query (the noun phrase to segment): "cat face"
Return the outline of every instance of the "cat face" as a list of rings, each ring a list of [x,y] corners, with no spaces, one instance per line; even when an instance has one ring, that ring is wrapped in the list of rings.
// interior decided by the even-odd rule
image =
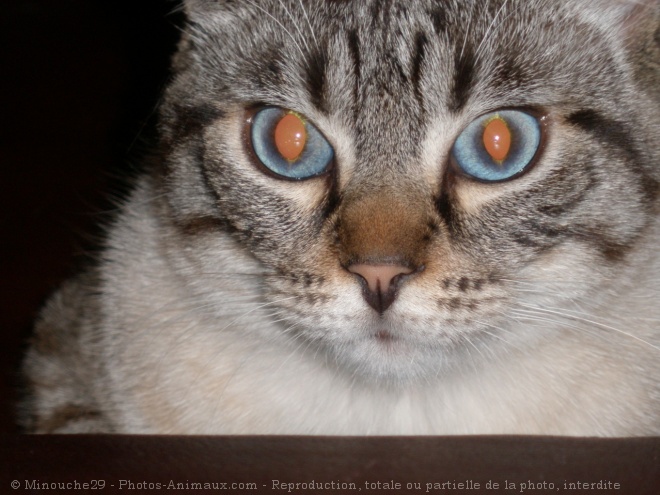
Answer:
[[[451,369],[454,362],[475,356],[487,359],[507,347],[523,348],[555,335],[552,311],[561,311],[576,301],[597,308],[603,293],[616,291],[616,275],[625,269],[656,211],[658,157],[647,152],[657,148],[656,108],[643,109],[645,99],[631,88],[634,75],[626,59],[624,2],[596,2],[604,11],[599,17],[586,7],[562,2],[288,1],[187,2],[189,24],[174,63],[176,72],[161,111],[163,146],[167,157],[166,190],[172,211],[192,247],[203,237],[205,247],[188,253],[203,265],[224,263],[213,241],[230,237],[254,262],[262,277],[261,292],[277,323],[278,338],[300,340],[300,348],[326,357],[329,364],[360,378],[394,383],[425,379]]]

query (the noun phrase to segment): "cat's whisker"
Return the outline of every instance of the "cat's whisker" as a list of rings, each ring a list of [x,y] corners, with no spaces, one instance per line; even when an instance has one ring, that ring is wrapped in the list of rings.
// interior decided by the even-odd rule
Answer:
[[[581,317],[576,315],[546,308],[541,308],[521,303],[519,304],[532,310],[555,315],[569,319],[573,319],[594,325],[623,335],[629,337],[654,349],[660,351],[660,347],[657,346],[631,333],[590,319]]]
[[[462,334],[461,338],[470,345],[465,349],[469,352],[469,347],[471,347],[474,348],[484,361],[485,360],[487,359],[485,354],[484,353],[472,340],[468,334]],[[471,359],[471,364],[476,373],[476,366],[472,358]]]
[[[463,60],[464,53],[468,38],[469,38],[470,30],[474,16],[475,2],[471,5],[469,18],[462,46],[459,58],[459,60]]]
[[[300,350],[304,344],[310,345],[312,343],[307,339],[305,339],[301,336],[297,336],[293,333],[294,337],[293,340],[300,340],[300,342],[297,347],[296,347],[289,352],[285,359],[283,359],[275,370],[273,370],[273,373],[277,373],[288,363],[292,356],[298,355]],[[286,333],[291,333],[293,325],[292,325],[287,328],[288,332]]]
[[[296,39],[290,31],[275,17],[266,10],[257,4],[252,0],[243,0],[247,3],[263,12],[266,15],[277,23],[288,35],[302,56],[302,60],[306,60],[305,54],[302,48]]]
[[[278,0],[279,4],[284,10],[286,14],[289,18],[300,36],[300,38],[305,46],[307,52],[310,52],[309,46],[304,35],[299,26],[299,23],[297,19],[293,17],[292,13],[289,10],[283,0]]]
[[[288,300],[293,300],[297,298],[295,295],[290,297],[281,299],[261,304],[256,306],[228,323],[219,330],[222,331],[239,321],[243,318],[250,315],[254,312],[269,306],[275,305]]]
[[[491,332],[482,328],[479,330],[490,336],[503,342],[509,346],[516,348],[520,350],[524,350],[520,346],[509,341],[496,333]],[[474,322],[484,327],[487,327],[500,332],[507,332],[502,327],[478,320],[474,320]]]
[[[475,50],[474,58],[477,59],[480,53],[482,46],[487,39],[501,12],[506,6],[509,0],[505,0],[498,10],[491,23],[486,31],[482,40],[478,46],[476,52]]]
[[[520,310],[512,310],[512,317],[521,322],[524,321],[532,321],[546,324],[549,323],[556,326],[561,326],[562,329],[568,329],[590,334],[589,335],[599,338],[612,344],[614,343],[608,336],[608,335],[602,332],[598,332],[592,329],[578,326],[568,322],[551,318],[547,315],[535,313],[533,312],[525,313]],[[540,328],[543,330],[548,327],[544,326]]]
[[[314,41],[316,48],[318,49],[322,48],[320,46],[309,17],[306,9],[302,1],[303,0],[298,0],[298,2],[305,18],[309,28],[310,32],[311,35]]]
[[[558,278],[553,280],[549,279],[527,280],[503,278],[499,278],[496,280],[513,284],[537,286],[537,288],[540,284],[551,283],[555,283],[559,285],[569,285],[573,284],[578,285],[584,285],[584,282],[562,279]]]

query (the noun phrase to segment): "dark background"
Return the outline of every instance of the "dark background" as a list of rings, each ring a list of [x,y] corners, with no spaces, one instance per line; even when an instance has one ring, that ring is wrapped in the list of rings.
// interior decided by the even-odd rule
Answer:
[[[167,79],[169,59],[175,48],[183,18],[181,13],[173,12],[179,3],[168,0],[18,0],[3,3],[0,12],[0,225],[2,236],[0,247],[0,328],[2,340],[0,347],[0,433],[16,432],[14,410],[19,388],[18,369],[30,333],[32,322],[48,294],[92,256],[101,234],[99,225],[111,218],[114,201],[126,192],[125,179],[139,169],[142,157],[154,141],[155,107]]]

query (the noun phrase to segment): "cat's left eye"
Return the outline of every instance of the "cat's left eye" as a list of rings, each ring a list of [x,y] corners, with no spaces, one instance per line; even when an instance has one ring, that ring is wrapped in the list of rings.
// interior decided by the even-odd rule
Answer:
[[[251,145],[255,155],[262,165],[278,176],[289,179],[300,180],[311,178],[322,174],[328,170],[333,160],[334,152],[332,147],[321,133],[305,117],[294,112],[275,107],[266,107],[257,111],[251,118],[249,132]]]
[[[541,124],[535,115],[519,110],[503,110],[484,115],[467,126],[455,141],[452,151],[452,161],[467,175],[483,182],[499,182],[517,177],[533,163],[541,144]]]

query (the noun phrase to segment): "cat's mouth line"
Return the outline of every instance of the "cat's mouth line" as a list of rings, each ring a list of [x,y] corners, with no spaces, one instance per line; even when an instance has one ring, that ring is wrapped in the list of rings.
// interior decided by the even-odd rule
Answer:
[[[379,341],[384,343],[388,343],[400,340],[400,339],[387,329],[378,329],[373,335],[375,339]]]

